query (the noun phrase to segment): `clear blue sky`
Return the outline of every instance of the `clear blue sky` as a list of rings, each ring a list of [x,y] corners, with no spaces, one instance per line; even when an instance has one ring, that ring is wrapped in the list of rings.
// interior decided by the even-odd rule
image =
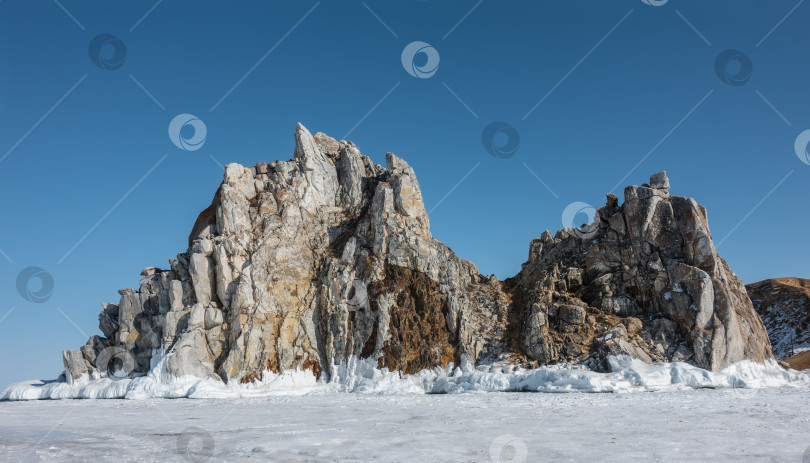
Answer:
[[[62,370],[60,350],[80,348],[88,335],[96,334],[101,301],[118,302],[117,289],[136,286],[143,266],[163,266],[184,247],[196,214],[208,205],[223,175],[220,165],[291,158],[295,123],[353,141],[379,164],[388,150],[406,159],[417,171],[435,236],[484,272],[507,278],[518,271],[533,237],[562,228],[562,211],[576,200],[599,207],[616,184],[641,184],[654,172],[668,170],[674,194],[692,196],[708,208],[711,228],[721,253],[745,282],[780,276],[810,277],[807,204],[810,169],[794,152],[794,141],[809,125],[807,78],[810,73],[810,5],[791,0],[756,1],[670,1],[656,7],[640,1],[398,1],[202,2],[182,0],[116,2],[65,0],[5,0],[0,3],[0,185],[4,216],[0,234],[0,349],[0,385],[29,378],[53,378]],[[169,121],[183,112],[197,116],[208,129],[202,148],[184,152],[168,136]],[[52,296],[37,304],[22,297],[15,286],[20,271],[31,266],[43,267],[54,279]],[[440,64],[430,78],[413,77],[402,65],[402,50],[416,40],[432,45]],[[482,131],[496,120],[510,125],[521,139],[512,157],[492,157],[482,145]],[[739,49],[754,67],[749,77],[738,59],[725,68],[732,77],[743,71],[744,86],[724,84],[715,70],[715,59],[726,49]],[[122,61],[112,57],[109,43],[101,53],[109,69],[102,69],[90,59],[90,41],[104,33],[117,37],[127,48]],[[428,64],[422,52],[415,57],[417,66]],[[502,132],[495,144],[507,142]]]

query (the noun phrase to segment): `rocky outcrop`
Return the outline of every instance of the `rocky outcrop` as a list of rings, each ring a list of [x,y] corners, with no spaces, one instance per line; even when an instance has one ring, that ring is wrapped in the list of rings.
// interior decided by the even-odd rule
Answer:
[[[548,231],[531,243],[529,258],[518,275],[505,282],[516,308],[510,329],[512,346],[540,363],[587,362],[597,369],[604,368],[607,355],[627,354],[648,362],[685,361],[707,369],[718,370],[745,358],[760,362],[772,357],[764,326],[754,310],[742,283],[715,250],[709,229],[706,211],[692,199],[669,195],[669,178],[662,172],[652,176],[649,185],[627,187],[624,192],[624,203],[620,206],[616,195],[608,195],[606,206],[598,210],[593,224],[577,229],[561,229],[554,237]]]
[[[261,378],[264,372],[301,369],[330,377],[333,367],[356,357],[374,359],[379,367],[411,373],[430,367],[502,361],[531,364],[567,362],[586,363],[596,369],[608,369],[607,355],[625,353],[647,361],[682,360],[715,370],[742,359],[762,361],[771,356],[767,336],[740,282],[714,250],[704,210],[689,198],[669,197],[666,174],[655,174],[651,186],[627,187],[623,206],[611,195],[594,224],[583,229],[546,232],[531,244],[529,260],[519,275],[504,282],[481,274],[473,263],[458,258],[449,248],[432,238],[416,174],[407,163],[389,152],[384,168],[361,154],[353,143],[310,132],[298,124],[293,159],[248,167],[230,163],[210,206],[201,213],[192,229],[187,250],[169,261],[170,269],[145,268],[138,289],[121,289],[118,304],[104,304],[98,323],[103,336],[93,336],[81,350],[64,352],[68,380],[104,375],[141,374],[159,366],[169,376],[191,375],[245,383]]]
[[[781,362],[786,364],[789,368],[797,370],[805,370],[810,369],[810,350],[807,350],[788,358]]]
[[[413,168],[389,152],[385,169],[361,154],[353,143],[335,140],[321,133],[314,136],[299,124],[293,160],[247,167],[235,164],[227,165],[224,179],[211,204],[198,218],[189,237],[189,249],[170,261],[170,270],[144,269],[138,290],[122,290],[120,304],[105,304],[100,319],[103,342],[86,349],[91,355],[114,345],[134,360],[133,373],[146,372],[156,354],[167,353],[167,374],[220,378],[226,381],[249,381],[260,378],[263,372],[306,368],[320,375],[352,356],[373,357],[381,366],[410,372],[458,361],[463,356],[472,361],[504,351],[497,332],[503,332],[507,302],[497,279],[481,276],[474,265],[455,256],[451,250],[431,237],[428,218]],[[109,369],[87,359],[87,369]],[[65,363],[70,375],[86,373]]]
[[[786,360],[810,349],[810,284],[810,280],[797,278],[779,278],[766,280],[747,285],[746,288],[756,310],[762,319],[769,335],[774,354],[777,358]]]

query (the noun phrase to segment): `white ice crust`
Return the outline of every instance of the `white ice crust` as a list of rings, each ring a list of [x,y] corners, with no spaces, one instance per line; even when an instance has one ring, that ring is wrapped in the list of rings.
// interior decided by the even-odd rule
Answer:
[[[738,388],[740,392],[771,387],[810,388],[810,373],[784,369],[772,361],[765,364],[743,361],[715,373],[683,363],[660,363],[651,365],[627,356],[610,357],[611,373],[600,373],[578,368],[547,366],[535,369],[525,369],[508,365],[484,365],[473,368],[464,361],[461,365],[422,371],[409,375],[377,368],[372,360],[351,359],[347,364],[334,366],[334,377],[317,379],[310,371],[265,372],[261,381],[245,384],[226,384],[217,380],[192,377],[173,377],[166,374],[166,357],[158,357],[148,375],[132,378],[105,377],[96,379],[84,378],[71,384],[60,381],[26,381],[10,385],[0,393],[0,400],[73,399],[228,398],[242,398],[339,392],[382,395],[403,394],[511,392],[593,393],[612,392],[617,393],[663,391],[706,388]]]

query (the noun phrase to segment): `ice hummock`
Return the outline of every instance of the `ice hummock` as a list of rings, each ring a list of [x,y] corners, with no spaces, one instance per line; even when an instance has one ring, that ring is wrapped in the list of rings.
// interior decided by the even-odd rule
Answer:
[[[287,371],[280,373],[265,372],[261,381],[245,384],[226,384],[217,380],[192,377],[171,377],[165,373],[166,358],[158,358],[150,372],[144,376],[132,378],[107,377],[77,381],[71,384],[61,381],[25,381],[8,386],[0,394],[0,400],[68,399],[243,398],[340,392],[381,395],[398,394],[449,394],[482,392],[549,392],[556,393],[579,392],[585,393],[671,391],[706,388],[732,388],[747,390],[773,387],[810,388],[810,373],[783,369],[774,361],[761,364],[749,361],[738,362],[719,372],[713,372],[680,362],[648,364],[628,356],[616,356],[609,359],[612,373],[601,373],[579,368],[548,366],[530,369],[498,364],[473,367],[466,362],[459,366],[450,365],[446,368],[435,368],[408,375],[386,369],[377,369],[374,360],[352,358],[345,364],[333,366],[334,376],[317,380],[311,371]]]

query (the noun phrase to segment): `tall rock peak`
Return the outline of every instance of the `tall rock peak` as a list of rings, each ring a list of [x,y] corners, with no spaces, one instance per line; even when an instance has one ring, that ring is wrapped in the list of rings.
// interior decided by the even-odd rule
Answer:
[[[649,362],[679,360],[716,370],[743,359],[762,361],[771,357],[767,335],[741,283],[715,251],[704,210],[692,199],[669,195],[669,181],[664,172],[652,175],[649,185],[627,187],[623,205],[611,194],[591,226],[545,233],[531,243],[529,258],[518,275],[503,282],[480,274],[477,268],[431,237],[428,217],[414,168],[390,152],[386,156],[386,168],[374,163],[351,142],[337,140],[297,124],[293,159],[247,166],[229,164],[211,205],[201,213],[191,230],[188,249],[170,260],[170,269],[145,268],[138,289],[121,290],[118,304],[104,304],[98,323],[103,336],[94,336],[78,351],[65,351],[63,358],[69,380],[110,373],[122,364],[110,365],[110,349],[126,360],[126,374],[147,372],[159,354],[166,375],[189,375],[241,382],[259,380],[265,372],[301,369],[329,377],[334,366],[356,357],[373,359],[379,366],[411,373],[431,367],[499,361],[526,364],[573,362],[601,370],[608,369],[607,356],[625,353]]]

